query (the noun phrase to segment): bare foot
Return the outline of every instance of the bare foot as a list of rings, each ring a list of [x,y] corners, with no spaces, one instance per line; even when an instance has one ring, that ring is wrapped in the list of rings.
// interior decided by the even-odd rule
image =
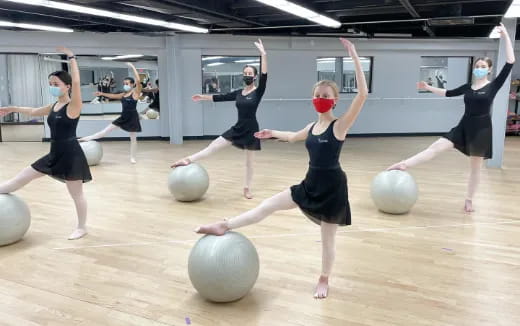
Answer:
[[[135,158],[130,158],[131,165],[132,164],[136,164],[137,162]]]
[[[175,168],[181,166],[186,166],[192,163],[192,162],[189,158],[185,158],[178,161],[176,161],[172,166],[171,164],[171,168]]]
[[[202,226],[198,227],[195,231],[196,233],[203,234],[208,234],[220,236],[225,234],[229,229],[228,224],[227,226],[227,221],[221,221],[223,222],[219,222]]]
[[[253,197],[253,196],[249,188],[244,188],[244,189],[243,193],[245,198],[248,199],[252,199]]]
[[[328,285],[328,277],[324,276],[320,276],[316,289],[314,296],[315,299],[324,299],[327,297],[328,293],[329,286]]]
[[[387,167],[387,171],[394,170],[401,170],[403,171],[407,169],[407,166],[404,161],[402,161],[393,165],[388,168]]]
[[[475,210],[473,208],[472,200],[466,199],[465,202],[464,211],[468,213],[474,212]]]
[[[70,236],[69,234],[68,240],[77,240],[83,237],[88,234],[86,228],[77,228]]]

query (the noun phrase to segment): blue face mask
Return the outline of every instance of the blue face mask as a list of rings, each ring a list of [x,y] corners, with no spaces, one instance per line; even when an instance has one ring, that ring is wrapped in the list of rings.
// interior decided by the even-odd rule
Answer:
[[[49,91],[51,95],[55,97],[59,97],[63,95],[63,93],[59,87],[53,86],[49,86]]]
[[[473,74],[476,78],[481,79],[487,76],[489,71],[488,68],[474,68],[473,70]]]
[[[128,91],[132,90],[132,87],[128,85],[124,85],[123,88],[125,92],[130,92]]]

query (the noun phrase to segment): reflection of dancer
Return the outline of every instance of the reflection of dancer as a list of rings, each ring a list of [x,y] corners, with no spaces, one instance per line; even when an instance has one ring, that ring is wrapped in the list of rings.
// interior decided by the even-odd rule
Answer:
[[[255,86],[254,81],[258,75],[256,67],[247,65],[243,70],[243,79],[245,87],[226,94],[212,95],[195,95],[191,98],[196,102],[204,100],[217,102],[228,101],[234,101],[238,111],[238,120],[236,124],[211,143],[208,147],[199,152],[174,163],[172,167],[187,165],[204,158],[227,146],[232,145],[246,151],[246,176],[245,185],[243,192],[245,198],[251,199],[252,195],[250,191],[251,187],[253,171],[253,152],[261,149],[260,141],[254,137],[254,133],[258,131],[259,127],[256,115],[257,110],[265,91],[267,80],[267,56],[261,40],[254,44],[261,53],[261,73],[258,87]]]
[[[280,210],[286,210],[299,207],[305,215],[321,226],[322,248],[322,271],[314,293],[315,298],[325,298],[328,294],[328,280],[331,273],[335,257],[335,242],[337,227],[351,224],[351,214],[348,199],[347,180],[339,162],[339,158],[346,135],[358,116],[368,96],[368,90],[360,59],[353,44],[347,40],[341,39],[344,46],[353,60],[358,83],[358,92],[347,111],[339,118],[334,117],[332,112],[339,98],[339,91],[337,85],[332,81],[324,80],[317,83],[313,90],[313,102],[315,109],[318,113],[318,121],[310,124],[298,132],[284,132],[272,130],[262,130],[254,135],[259,138],[277,138],[285,141],[294,142],[304,140],[310,157],[309,168],[304,181],[264,201],[257,207],[238,216],[225,221],[199,227],[196,231],[205,234],[222,235],[227,231],[259,222],[268,216]]]
[[[87,234],[86,224],[87,214],[87,203],[83,191],[83,183],[92,179],[85,155],[76,138],[76,129],[79,121],[82,105],[79,69],[74,54],[68,49],[58,47],[58,51],[65,54],[70,62],[71,74],[65,71],[52,72],[49,76],[49,90],[52,95],[58,98],[57,102],[40,108],[32,108],[12,107],[0,108],[0,116],[13,112],[18,112],[33,116],[48,116],[47,120],[51,133],[50,153],[23,170],[11,180],[0,184],[0,193],[4,194],[16,191],[35,179],[47,175],[65,183],[70,195],[75,203],[78,219],[77,229],[69,236],[69,240],[79,239]],[[54,202],[61,203],[60,198],[53,198]]]
[[[480,58],[476,60],[473,71],[474,79],[473,84],[466,84],[452,90],[448,90],[432,87],[423,82],[418,83],[418,87],[432,92],[438,95],[450,97],[464,95],[465,112],[458,125],[447,134],[435,142],[425,150],[401,162],[392,165],[389,169],[395,169],[404,170],[429,160],[433,158],[442,152],[454,147],[470,158],[470,175],[464,209],[468,212],[473,212],[473,205],[472,201],[480,180],[480,172],[483,159],[492,158],[492,124],[490,112],[493,101],[497,93],[504,83],[512,68],[515,58],[513,47],[506,29],[502,24],[495,29],[506,42],[506,63],[496,78],[490,82],[488,76],[492,67],[492,61],[488,58]]]
[[[436,77],[435,75],[437,82],[437,87],[440,88],[445,89],[446,87],[447,81],[445,80],[444,79],[442,75],[439,71],[436,71]]]
[[[111,93],[111,89],[115,86],[114,76],[112,71],[110,75],[106,75],[99,81],[98,86],[98,92],[105,93]],[[103,96],[98,96],[96,100],[100,102],[103,101],[108,102],[108,98],[107,98]]]
[[[158,78],[155,82],[157,87],[156,88],[152,88],[142,89],[142,93],[145,94],[150,94],[147,96],[151,96],[152,100],[152,101],[149,106],[145,110],[141,112],[141,114],[145,114],[151,109],[156,110],[154,111],[160,112],[160,103],[159,84],[159,80]]]
[[[124,78],[124,93],[113,94],[97,92],[96,96],[104,96],[111,99],[121,100],[122,107],[122,113],[120,117],[115,120],[104,129],[101,131],[93,135],[81,138],[80,141],[83,142],[98,139],[106,136],[110,132],[118,128],[122,129],[129,132],[131,141],[130,154],[130,159],[131,163],[136,163],[137,141],[137,132],[141,132],[141,127],[137,110],[137,103],[141,93],[141,84],[139,80],[139,75],[132,63],[126,63],[133,71],[135,79],[130,77]]]

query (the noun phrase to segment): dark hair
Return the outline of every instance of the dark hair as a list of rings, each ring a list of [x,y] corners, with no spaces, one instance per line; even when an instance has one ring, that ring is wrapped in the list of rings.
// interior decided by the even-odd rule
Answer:
[[[155,79],[157,80],[155,82],[158,87],[159,85],[159,79]]]
[[[243,69],[243,71],[247,68],[252,68],[254,72],[254,76],[257,76],[258,75],[258,71],[256,67],[251,65],[245,65]]]
[[[50,74],[49,74],[48,78],[50,78],[53,76],[54,76],[61,80],[63,83],[72,87],[72,79],[70,74],[66,71],[62,71],[64,70],[60,71],[56,71]]]
[[[130,77],[127,77],[123,79],[126,80],[130,82],[131,84],[135,84],[135,82],[134,78]]]
[[[488,65],[488,66],[490,69],[493,65],[493,61],[488,57],[479,57],[475,60],[474,65],[479,61],[485,61]]]

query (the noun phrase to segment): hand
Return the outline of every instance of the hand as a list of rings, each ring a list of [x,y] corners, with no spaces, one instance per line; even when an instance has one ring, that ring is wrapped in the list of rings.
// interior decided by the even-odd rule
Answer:
[[[417,89],[422,89],[427,90],[428,86],[429,86],[426,82],[422,81],[420,82],[418,82],[417,85]]]
[[[348,52],[350,57],[351,57],[356,54],[356,52],[354,44],[348,40],[344,38],[340,38],[340,40],[344,47]]]
[[[194,95],[192,96],[192,100],[195,102],[198,102],[203,100],[203,96],[199,94]]]
[[[125,63],[128,67],[133,68],[134,68],[134,66],[131,62],[127,62]]]
[[[8,107],[0,107],[0,117],[2,117],[10,113],[14,112],[14,110],[12,108]]]
[[[503,24],[504,23],[500,23],[500,25],[495,27],[495,32],[499,34],[501,38],[502,38],[509,35],[508,34],[507,30]]]
[[[63,53],[69,57],[74,56],[73,52],[69,49],[61,46],[56,48],[57,52]]]
[[[102,96],[103,93],[98,91],[93,94],[97,97]]]
[[[266,55],[266,51],[265,50],[262,42],[261,39],[258,39],[258,42],[254,42],[255,46],[257,47],[261,54],[262,55]]]
[[[258,132],[254,133],[254,136],[259,139],[268,139],[273,137],[272,130],[266,129],[264,129]]]

